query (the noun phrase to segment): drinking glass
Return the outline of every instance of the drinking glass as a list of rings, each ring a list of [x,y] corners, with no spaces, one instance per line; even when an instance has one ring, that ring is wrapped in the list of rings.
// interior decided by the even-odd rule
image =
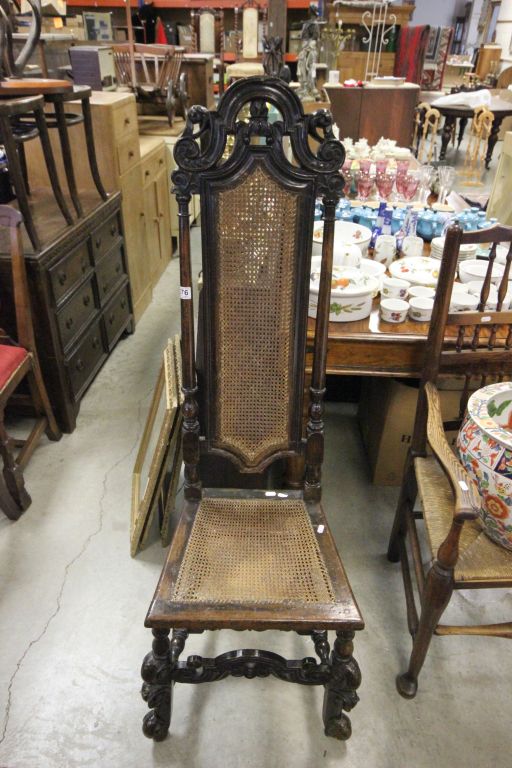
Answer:
[[[362,159],[359,161],[360,171],[365,174],[369,174],[370,173],[371,165],[371,160],[369,159]]]
[[[419,201],[423,203],[427,203],[430,191],[431,186],[434,176],[435,170],[434,166],[430,165],[424,165],[419,169],[420,175],[420,186]]]
[[[374,181],[373,177],[368,174],[369,173],[360,172],[357,176],[357,189],[358,197],[362,200],[367,200],[373,187]]]
[[[386,171],[388,163],[388,159],[386,158],[377,158],[376,163],[376,170],[377,174],[382,174],[386,173]]]
[[[418,190],[420,183],[420,175],[418,171],[409,171],[403,179],[402,184],[402,193],[406,201],[411,202],[414,198]]]
[[[383,200],[388,200],[392,192],[395,181],[395,175],[388,173],[378,173],[376,177],[376,184],[379,195]]]
[[[438,203],[445,203],[446,199],[452,188],[455,178],[455,169],[451,166],[444,165],[437,168],[439,183],[439,192]]]

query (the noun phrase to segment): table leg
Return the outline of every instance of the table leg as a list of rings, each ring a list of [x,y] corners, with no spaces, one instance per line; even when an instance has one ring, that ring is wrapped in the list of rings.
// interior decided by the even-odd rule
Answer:
[[[493,151],[498,138],[499,133],[502,121],[505,118],[498,116],[496,116],[493,122],[491,133],[488,140],[487,151],[485,159],[485,165],[486,169],[489,169]]]
[[[464,117],[462,117],[459,121],[459,129],[457,145],[457,149],[459,149],[462,142],[466,126],[467,126],[468,118]]]
[[[456,118],[455,116],[447,115],[445,119],[444,125],[442,133],[442,138],[441,149],[439,159],[444,160],[446,156],[446,152],[451,136],[452,136],[453,128]]]

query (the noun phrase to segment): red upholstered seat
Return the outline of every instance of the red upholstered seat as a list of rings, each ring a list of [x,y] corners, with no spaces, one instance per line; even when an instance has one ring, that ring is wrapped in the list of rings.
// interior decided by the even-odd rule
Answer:
[[[13,374],[25,360],[28,356],[27,350],[21,347],[0,344],[0,391],[3,390],[6,385],[11,378]]]

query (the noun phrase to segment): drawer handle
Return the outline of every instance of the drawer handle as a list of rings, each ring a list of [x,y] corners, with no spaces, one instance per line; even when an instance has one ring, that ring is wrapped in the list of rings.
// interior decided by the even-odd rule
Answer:
[[[150,175],[150,171],[148,170],[145,171],[145,176],[149,176]]]
[[[99,345],[99,340],[97,336],[94,336],[92,340],[92,345],[93,349],[97,349]]]
[[[85,295],[83,298],[83,303],[86,308],[90,303],[91,299],[90,295]]]
[[[162,159],[159,160],[159,165],[163,165],[164,164],[164,160]]]
[[[81,268],[84,274],[87,269],[88,265],[88,261],[86,257],[84,255],[81,260]]]
[[[96,248],[99,248],[101,244],[102,240],[101,237],[98,237],[95,242]]]
[[[129,160],[130,158],[131,160],[134,156],[134,151],[130,150],[128,153]]]
[[[68,330],[71,329],[74,323],[74,321],[73,317],[70,317],[66,320],[65,325]]]
[[[112,325],[115,319],[115,315],[112,311],[109,316],[109,324]]]
[[[58,273],[58,280],[61,286],[62,286],[66,283],[67,279],[67,275],[65,271],[64,272],[63,270]]]
[[[118,263],[115,268],[115,271],[118,275],[121,271],[121,265],[122,264]]]
[[[124,309],[126,306],[126,298],[123,298],[120,303],[121,308]]]
[[[108,283],[104,283],[102,287],[103,293],[107,293],[109,288],[109,287]]]
[[[113,224],[110,229],[111,236],[115,236],[117,233],[117,228],[116,224]]]
[[[76,370],[80,372],[83,371],[84,367],[84,364],[82,360],[80,359],[78,359],[75,366]]]
[[[124,122],[125,125],[129,125],[131,121],[132,120],[128,117],[125,117]]]

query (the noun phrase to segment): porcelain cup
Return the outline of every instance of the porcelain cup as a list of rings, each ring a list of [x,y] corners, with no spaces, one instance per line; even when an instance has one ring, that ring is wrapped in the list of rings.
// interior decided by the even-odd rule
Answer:
[[[392,299],[381,299],[380,308],[381,316],[384,321],[394,323],[400,323],[405,321],[409,307],[409,303],[403,300],[394,298]]]
[[[411,284],[407,281],[392,277],[384,276],[382,282],[382,287],[381,291],[383,298],[394,298],[403,300],[407,298],[409,288]]]
[[[341,246],[335,246],[334,257],[334,263],[341,266],[360,268],[362,256],[361,250],[358,245],[352,244],[344,244]]]
[[[392,262],[396,254],[396,238],[392,235],[379,235],[376,240],[374,252],[374,260],[384,264],[388,267]]]
[[[404,237],[402,244],[402,254],[407,257],[421,257],[423,253],[424,243],[421,237],[408,235],[410,236]]]
[[[473,295],[469,293],[466,294],[461,292],[453,292],[450,301],[450,311],[453,312],[472,311],[476,311],[479,303],[479,297]]]
[[[435,291],[433,288],[425,286],[416,286],[414,285],[409,288],[409,298],[429,298],[433,299],[435,296]]]
[[[427,322],[431,319],[434,302],[433,298],[417,297],[412,297],[410,301],[409,317],[414,320],[420,322]]]

